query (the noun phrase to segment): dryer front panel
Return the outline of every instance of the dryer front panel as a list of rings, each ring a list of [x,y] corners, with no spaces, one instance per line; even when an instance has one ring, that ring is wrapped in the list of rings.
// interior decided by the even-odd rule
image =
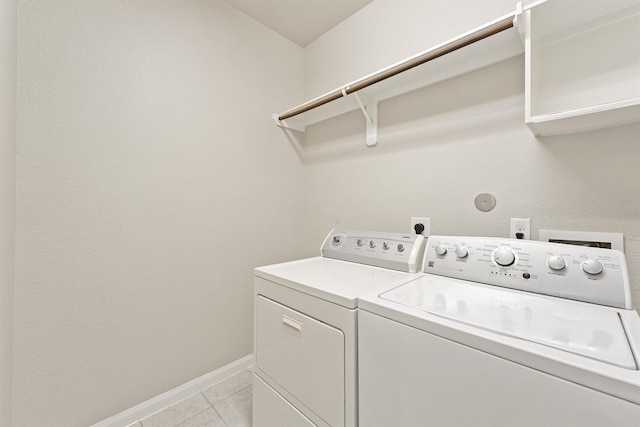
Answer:
[[[332,426],[345,426],[345,352],[344,335],[342,331],[258,294],[256,314],[256,367],[286,391],[297,397],[300,401],[328,424]]]

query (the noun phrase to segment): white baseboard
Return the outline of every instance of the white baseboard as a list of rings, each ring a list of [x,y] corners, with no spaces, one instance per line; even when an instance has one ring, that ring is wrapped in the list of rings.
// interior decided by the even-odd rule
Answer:
[[[186,383],[140,404],[93,425],[90,427],[124,427],[136,422],[178,402],[247,368],[253,367],[254,361],[254,355],[250,354],[225,366]]]

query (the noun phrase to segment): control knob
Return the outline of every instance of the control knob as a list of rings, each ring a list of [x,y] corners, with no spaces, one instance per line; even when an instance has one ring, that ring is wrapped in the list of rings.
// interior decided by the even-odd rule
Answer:
[[[399,252],[404,252],[405,248],[404,244],[400,243],[397,246],[398,253]]]
[[[370,240],[369,245],[370,248],[375,248],[376,246],[376,242],[372,240]]]
[[[458,258],[464,258],[468,256],[469,253],[467,248],[463,246],[457,246],[455,252]]]
[[[499,265],[505,267],[512,265],[515,261],[515,256],[514,252],[507,248],[499,248],[494,251],[493,256],[495,262]]]
[[[553,270],[558,271],[564,270],[567,266],[567,263],[565,259],[560,256],[552,256],[547,259],[546,262],[549,268]]]
[[[602,273],[603,271],[603,266],[599,261],[592,259],[587,259],[581,263],[581,267],[583,271],[590,275],[597,275]]]
[[[364,242],[362,239],[358,239],[356,243],[358,244],[356,245],[360,247],[363,246]]]
[[[383,248],[384,250],[388,250],[390,247],[389,243],[387,242],[383,242]]]
[[[333,244],[336,245],[340,245],[338,244],[342,243],[342,235],[335,235],[333,238]]]
[[[435,251],[436,255],[441,256],[445,255],[447,252],[447,247],[443,245],[439,244],[435,246]]]

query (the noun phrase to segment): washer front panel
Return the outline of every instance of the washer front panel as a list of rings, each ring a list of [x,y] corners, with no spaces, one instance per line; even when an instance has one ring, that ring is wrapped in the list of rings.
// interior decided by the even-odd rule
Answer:
[[[528,340],[598,360],[627,369],[637,369],[626,335],[617,312],[607,307],[505,289],[434,276],[425,276],[382,294],[381,298],[501,334]]]
[[[636,426],[640,417],[639,405],[531,368],[454,341],[360,310],[359,315],[359,421],[361,426],[438,426],[511,427],[570,426],[591,427],[614,426]]]
[[[365,296],[359,299],[359,313],[366,311],[429,333],[534,369],[635,403],[640,405],[640,370],[629,369],[547,345],[491,330],[430,312],[423,309],[382,298],[378,295]],[[640,318],[635,311],[601,307],[605,310],[610,310],[619,314],[635,359],[637,355],[637,345],[640,341]],[[436,276],[425,275],[415,281],[424,281],[428,276],[432,281],[441,280],[448,282],[455,280]],[[489,285],[471,284],[469,285],[485,288],[488,293],[500,289]],[[458,365],[445,367],[447,369],[458,369]],[[398,358],[404,357],[404,353],[398,350]],[[404,351],[414,351],[407,347]],[[509,291],[519,293],[522,291]],[[541,296],[541,298],[554,298]]]

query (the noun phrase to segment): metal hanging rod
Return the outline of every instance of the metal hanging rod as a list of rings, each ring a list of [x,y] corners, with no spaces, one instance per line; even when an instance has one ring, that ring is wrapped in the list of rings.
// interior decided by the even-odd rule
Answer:
[[[342,88],[337,89],[285,112],[277,116],[277,120],[285,120],[326,104],[347,95],[358,91],[381,81],[464,47],[498,33],[514,27],[514,15],[510,15],[501,20],[442,46],[418,55],[374,74],[361,79]]]

